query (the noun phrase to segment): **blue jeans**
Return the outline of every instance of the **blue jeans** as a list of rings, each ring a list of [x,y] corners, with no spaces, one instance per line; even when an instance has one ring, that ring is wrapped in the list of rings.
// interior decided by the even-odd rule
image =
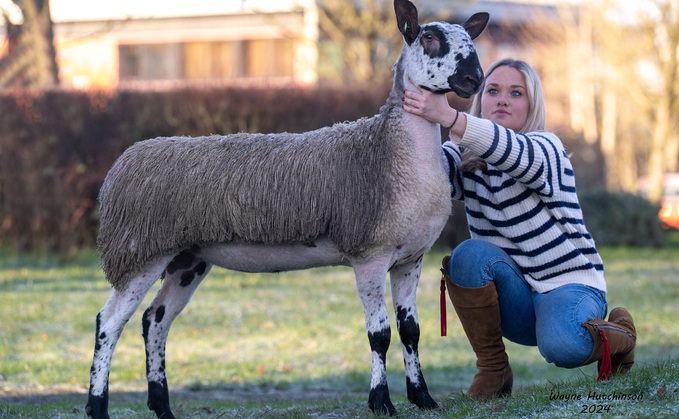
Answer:
[[[604,292],[585,285],[577,284],[566,284],[544,294],[533,291],[524,280],[524,276],[509,255],[496,245],[477,239],[470,239],[460,244],[453,252],[446,268],[452,281],[462,287],[472,288],[483,287],[494,281],[498,296],[503,336],[513,342],[529,346],[537,346],[541,354],[549,363],[553,363],[557,366],[570,368],[579,366],[588,359],[592,352],[594,343],[588,330],[580,325],[590,319],[605,319],[608,308]]]

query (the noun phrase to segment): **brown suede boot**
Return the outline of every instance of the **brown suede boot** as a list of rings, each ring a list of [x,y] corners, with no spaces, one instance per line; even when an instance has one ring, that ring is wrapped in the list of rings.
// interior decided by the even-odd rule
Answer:
[[[501,321],[497,294],[494,282],[480,288],[468,288],[459,286],[452,281],[448,275],[446,269],[448,257],[443,260],[443,276],[445,280],[449,296],[469,341],[477,357],[477,367],[479,371],[475,376],[467,392],[467,396],[476,399],[485,401],[494,397],[502,397],[511,395],[513,383],[513,375],[502,338]]]
[[[597,319],[589,320],[581,325],[588,329],[594,342],[594,348],[592,354],[581,366],[587,365],[595,361],[599,362],[599,375],[597,380],[604,380],[621,373],[627,373],[634,363],[634,353],[636,342],[636,331],[631,314],[625,308],[619,307],[613,309],[610,313],[608,321]]]

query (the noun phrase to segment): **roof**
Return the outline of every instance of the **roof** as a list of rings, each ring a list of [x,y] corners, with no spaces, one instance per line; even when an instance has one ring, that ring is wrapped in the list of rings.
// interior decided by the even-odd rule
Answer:
[[[53,22],[99,20],[125,20],[137,18],[163,18],[185,16],[202,16],[232,14],[240,14],[250,11],[288,11],[312,4],[315,0],[223,0],[219,1],[211,0],[120,0],[104,2],[94,2],[90,0],[51,0],[51,10]]]

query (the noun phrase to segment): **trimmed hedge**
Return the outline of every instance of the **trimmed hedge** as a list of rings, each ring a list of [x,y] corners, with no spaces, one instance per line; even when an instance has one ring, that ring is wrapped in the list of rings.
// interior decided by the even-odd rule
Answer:
[[[115,160],[125,148],[137,141],[160,136],[226,134],[238,132],[303,132],[343,121],[376,114],[385,101],[391,85],[384,84],[368,86],[319,86],[313,88],[221,85],[196,87],[187,86],[160,90],[136,89],[85,92],[59,89],[43,91],[20,90],[0,92],[0,246],[9,246],[21,251],[40,251],[66,253],[79,247],[94,245],[98,226],[96,198],[104,177]]]
[[[612,192],[597,190],[593,190],[579,193],[579,197],[585,222],[589,232],[594,238],[597,247],[606,246],[622,246],[659,247],[663,245],[665,240],[665,235],[658,217],[660,207],[639,196],[623,192]]]
[[[339,122],[374,115],[384,103],[390,84],[369,86],[320,86],[312,88],[261,86],[186,86],[156,90],[128,89],[86,92],[65,90],[32,91],[28,90],[0,91],[0,247],[8,246],[20,251],[38,251],[67,253],[80,247],[94,245],[98,226],[96,198],[106,173],[125,148],[137,141],[160,136],[226,134],[237,132],[302,132]],[[663,243],[663,233],[657,218],[658,208],[633,195],[603,192],[588,192],[580,195],[587,225],[598,245],[658,246]],[[460,203],[438,241],[451,249],[468,237],[464,208]],[[595,174],[584,183],[594,186],[599,176]],[[564,138],[566,144],[578,139]],[[575,173],[582,173],[581,166]]]

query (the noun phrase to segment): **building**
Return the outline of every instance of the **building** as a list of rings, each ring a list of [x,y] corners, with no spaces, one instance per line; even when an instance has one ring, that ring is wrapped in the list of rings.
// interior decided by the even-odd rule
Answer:
[[[302,83],[314,83],[316,79],[318,27],[315,0],[230,0],[222,1],[198,0],[189,1],[121,0],[114,2],[94,2],[87,0],[51,0],[51,8],[54,25],[54,37],[61,82],[78,88],[111,87],[139,82],[177,80],[212,80],[229,78],[250,79],[264,78]]]
[[[150,82],[203,81],[233,79],[278,81],[305,84],[315,83],[318,78],[320,29],[316,0],[194,0],[190,2],[178,0],[119,0],[115,2],[94,2],[87,0],[51,0],[52,19],[54,23],[54,39],[61,83],[78,88],[105,88]],[[480,55],[495,56],[519,46],[514,39],[498,43],[505,28],[522,24],[540,0],[470,2],[455,4],[456,15],[463,19],[475,12],[483,10],[491,13],[491,29],[495,35],[485,41],[480,38],[478,47]],[[421,15],[435,16],[437,12],[451,8],[450,1],[424,0],[417,5]],[[0,46],[4,35],[4,28],[0,26]]]

